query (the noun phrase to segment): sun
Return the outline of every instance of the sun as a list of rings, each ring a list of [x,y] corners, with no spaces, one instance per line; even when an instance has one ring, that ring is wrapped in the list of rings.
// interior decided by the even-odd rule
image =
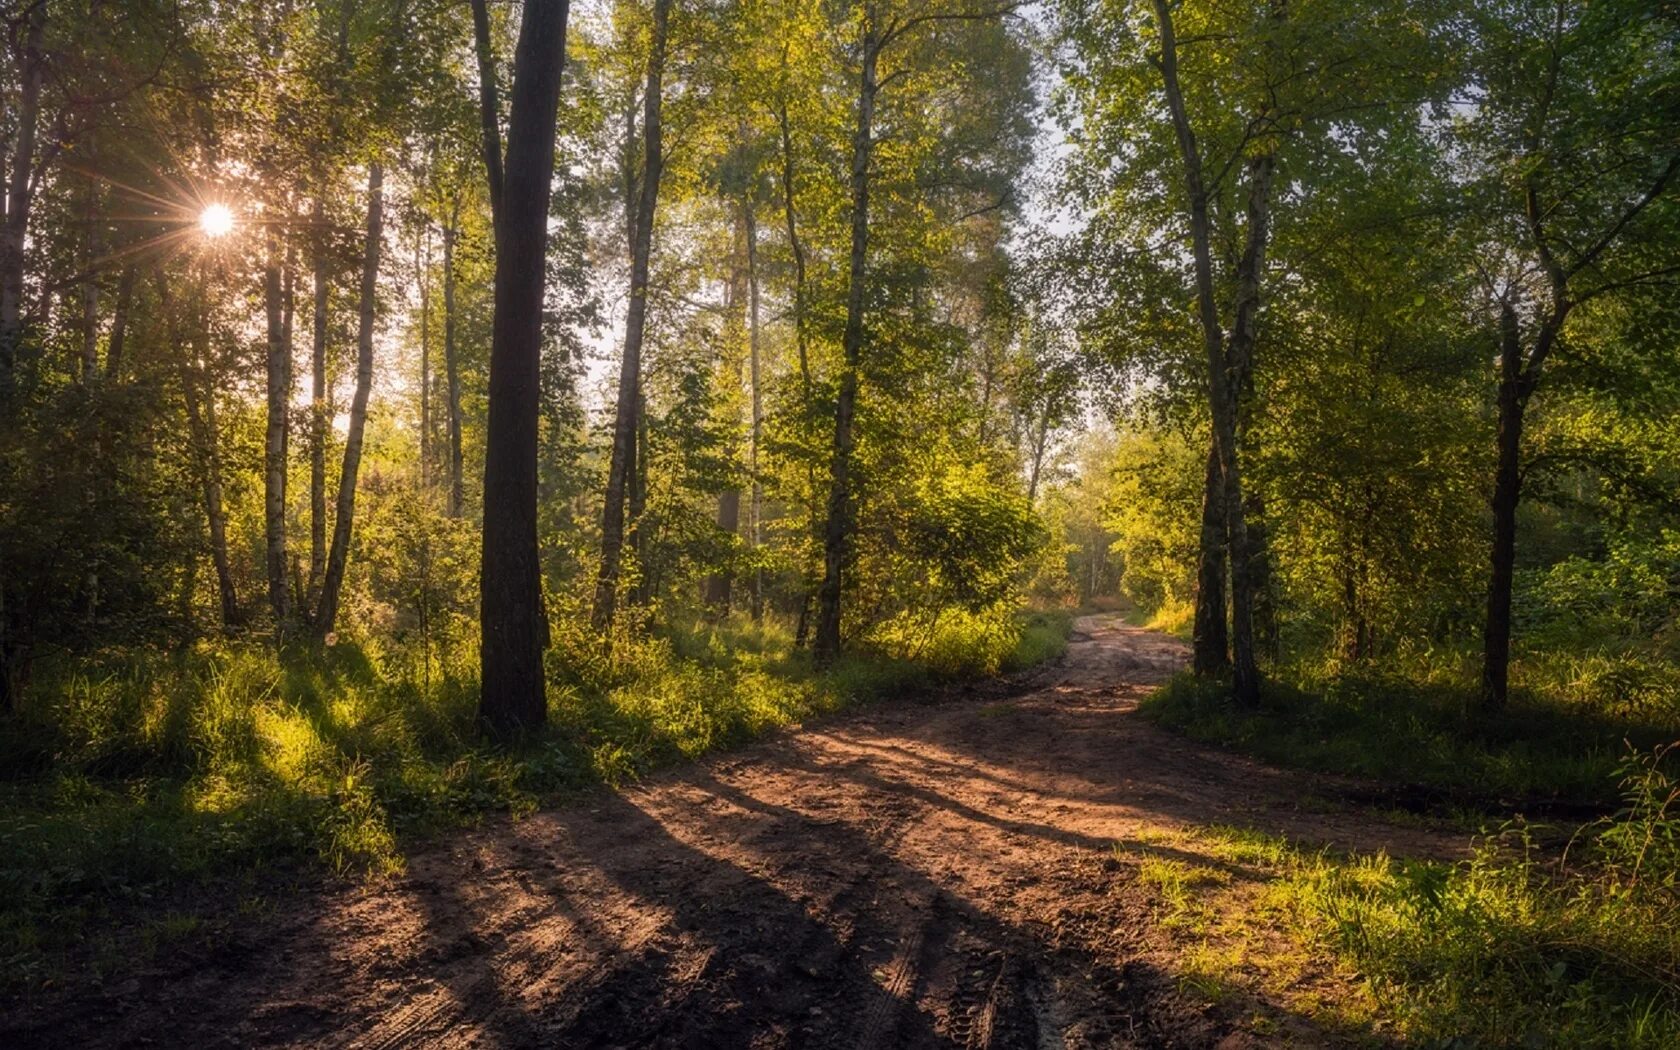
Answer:
[[[219,238],[230,233],[235,225],[235,220],[232,212],[225,204],[214,203],[205,207],[199,216],[199,224],[204,234],[211,238]]]

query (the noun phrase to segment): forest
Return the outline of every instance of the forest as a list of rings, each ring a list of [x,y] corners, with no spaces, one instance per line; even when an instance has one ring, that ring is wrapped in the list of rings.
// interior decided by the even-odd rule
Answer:
[[[1680,7],[1653,0],[0,0],[0,1046],[466,1047],[1680,1047]]]

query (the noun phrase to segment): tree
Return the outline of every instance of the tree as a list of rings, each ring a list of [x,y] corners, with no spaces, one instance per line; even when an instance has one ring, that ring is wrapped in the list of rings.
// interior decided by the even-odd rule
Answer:
[[[641,414],[641,356],[647,316],[648,288],[652,238],[664,160],[661,119],[663,95],[662,82],[667,44],[670,0],[654,0],[649,54],[647,64],[642,138],[643,168],[639,182],[639,198],[631,216],[631,262],[629,294],[602,521],[601,557],[591,621],[599,631],[611,629],[616,613],[621,562],[625,536],[625,504],[638,449],[637,437]]]
[[[541,727],[547,716],[542,659],[547,637],[537,540],[537,445],[545,247],[569,0],[527,0],[515,54],[504,173],[495,218],[496,269],[484,483],[485,513],[481,570],[481,719],[491,732],[503,737]]]
[[[1585,303],[1672,277],[1680,271],[1675,232],[1680,165],[1680,94],[1670,52],[1672,19],[1639,2],[1579,6],[1547,1],[1513,5],[1483,5],[1474,9],[1474,66],[1483,98],[1475,114],[1463,121],[1462,140],[1480,169],[1489,209],[1474,216],[1493,230],[1481,269],[1487,302],[1497,319],[1497,425],[1488,598],[1483,637],[1482,705],[1499,709],[1508,699],[1518,508],[1523,496],[1523,435],[1527,411],[1550,359],[1568,339],[1568,322]]]
[[[850,237],[841,364],[835,406],[826,518],[822,533],[823,575],[818,595],[818,613],[813,652],[820,664],[837,659],[842,645],[842,597],[853,532],[855,425],[860,376],[866,341],[871,220],[870,200],[876,139],[875,124],[878,96],[883,84],[916,71],[912,59],[882,78],[879,69],[884,52],[940,23],[994,22],[1013,9],[1009,6],[953,7],[911,13],[883,10],[883,5],[870,0],[855,11],[858,69],[850,159]]]
[[[378,159],[369,164],[366,233],[361,279],[357,339],[357,368],[338,488],[333,533],[318,604],[312,621],[317,640],[324,640],[334,632],[352,535],[357,488],[373,375],[374,334],[378,273],[383,233],[383,165]]]

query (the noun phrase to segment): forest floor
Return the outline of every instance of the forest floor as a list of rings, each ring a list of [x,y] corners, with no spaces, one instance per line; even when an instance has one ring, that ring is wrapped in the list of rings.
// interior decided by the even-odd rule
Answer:
[[[1213,873],[1234,908],[1262,876],[1197,845],[1199,828],[1242,827],[1315,847],[1438,858],[1460,855],[1467,835],[1368,808],[1357,783],[1273,769],[1170,736],[1137,716],[1136,702],[1184,662],[1181,643],[1110,616],[1081,618],[1065,658],[1021,675],[875,706],[781,733],[759,744],[516,821],[502,819],[415,852],[402,876],[289,897],[210,941],[186,942],[104,985],[60,988],[0,1007],[0,1046],[87,1046],[1027,1047],[1336,1045],[1382,1041],[1367,1025],[1340,1026],[1299,1005],[1353,996],[1355,977],[1274,932],[1238,943],[1230,973],[1215,984],[1192,978],[1185,947],[1208,936],[1175,929],[1145,861]],[[1269,951],[1293,958],[1282,972],[1258,960]]]

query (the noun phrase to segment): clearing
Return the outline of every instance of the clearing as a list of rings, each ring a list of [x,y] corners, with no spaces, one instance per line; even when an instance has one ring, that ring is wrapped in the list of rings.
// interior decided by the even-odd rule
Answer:
[[[413,855],[403,877],[288,899],[207,948],[183,948],[108,986],[58,991],[0,1012],[0,1043],[9,1046],[259,1046],[1058,1047],[1337,1044],[1350,1037],[1316,1022],[1265,981],[1236,982],[1222,995],[1184,978],[1180,944],[1136,864],[1137,852],[1247,879],[1237,865],[1197,852],[1176,832],[1230,825],[1341,848],[1437,858],[1457,853],[1465,838],[1358,807],[1343,781],[1275,770],[1173,738],[1138,717],[1135,702],[1183,663],[1182,644],[1106,615],[1081,619],[1065,659],[1019,676],[865,709],[521,821],[499,820]],[[1297,962],[1289,983],[1325,1001],[1346,993],[1350,979],[1311,957]]]

